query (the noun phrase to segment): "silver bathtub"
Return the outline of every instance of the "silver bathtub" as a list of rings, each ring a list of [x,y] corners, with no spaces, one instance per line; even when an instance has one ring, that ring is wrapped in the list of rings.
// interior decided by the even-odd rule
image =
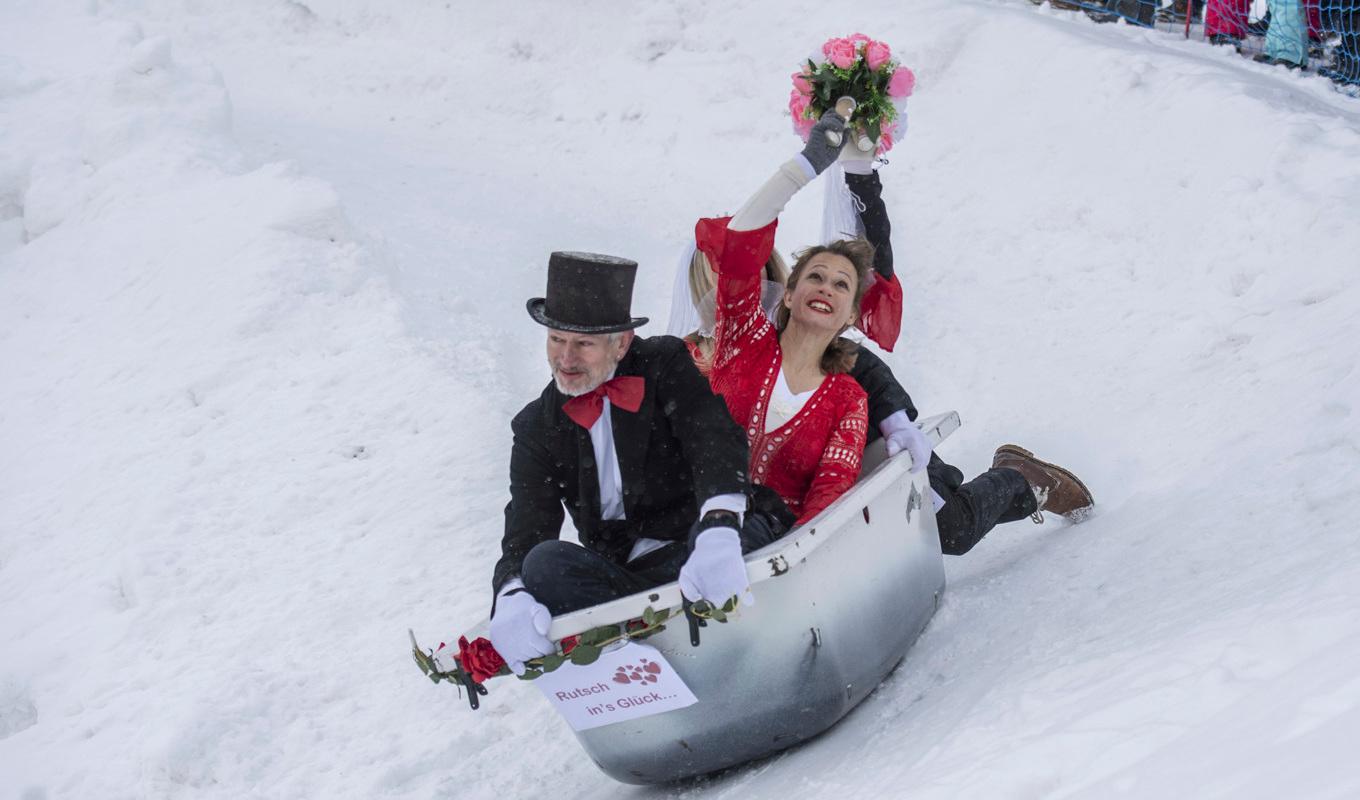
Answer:
[[[925,473],[910,475],[907,455],[886,459],[881,440],[866,451],[864,475],[854,488],[810,522],[769,546],[746,556],[756,602],[726,624],[709,623],[702,631],[700,647],[692,647],[683,617],[646,641],[661,650],[700,701],[687,708],[576,733],[583,747],[602,770],[619,781],[637,784],[659,783],[712,772],[776,752],[828,730],[876,687],[904,656],[937,609],[945,584],[940,546]],[[555,640],[596,627],[640,617],[646,607],[675,608],[682,602],[675,583],[555,618],[549,636]],[[920,425],[936,445],[959,427],[957,413],[924,419]]]

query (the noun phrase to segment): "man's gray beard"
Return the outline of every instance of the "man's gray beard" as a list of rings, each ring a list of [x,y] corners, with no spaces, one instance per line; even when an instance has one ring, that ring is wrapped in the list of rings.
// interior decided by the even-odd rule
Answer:
[[[586,394],[592,391],[605,381],[602,381],[585,389],[579,390],[571,390],[563,386],[563,385],[554,372],[554,382],[559,392],[570,397],[574,397]]]
[[[570,397],[575,397],[590,393],[614,376],[618,361],[614,361],[599,380],[593,383],[586,388],[578,390],[570,390],[565,387],[558,378],[556,371],[550,361],[550,369],[552,372],[554,383],[559,392]]]

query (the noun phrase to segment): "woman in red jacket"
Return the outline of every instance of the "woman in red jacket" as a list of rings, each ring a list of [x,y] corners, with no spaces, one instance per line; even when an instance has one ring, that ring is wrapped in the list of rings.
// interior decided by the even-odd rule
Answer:
[[[826,131],[841,132],[845,122],[831,111],[819,122],[802,153],[788,162],[729,220],[701,220],[696,227],[696,244],[718,271],[714,357],[710,377],[714,390],[724,397],[734,418],[746,431],[751,451],[751,480],[774,489],[803,524],[853,485],[858,478],[868,425],[866,393],[848,373],[855,350],[838,337],[856,320],[873,264],[873,247],[863,240],[844,240],[803,250],[793,268],[774,321],[770,320],[760,305],[764,268],[773,248],[778,215],[791,196],[837,159],[840,147],[829,144]]]

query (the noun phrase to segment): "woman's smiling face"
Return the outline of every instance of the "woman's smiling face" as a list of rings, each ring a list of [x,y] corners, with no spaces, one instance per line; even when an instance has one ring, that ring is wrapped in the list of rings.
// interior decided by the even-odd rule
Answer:
[[[854,265],[848,258],[834,253],[824,252],[816,255],[810,260],[794,284],[785,294],[783,301],[790,312],[790,323],[838,333],[853,322],[855,312],[854,303],[859,282]]]

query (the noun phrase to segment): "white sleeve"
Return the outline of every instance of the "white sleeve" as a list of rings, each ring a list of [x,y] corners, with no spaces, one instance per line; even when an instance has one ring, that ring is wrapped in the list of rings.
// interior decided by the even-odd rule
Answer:
[[[733,216],[727,227],[732,230],[741,231],[757,230],[774,221],[792,196],[809,183],[817,174],[806,158],[799,154],[780,166],[778,170]]]

